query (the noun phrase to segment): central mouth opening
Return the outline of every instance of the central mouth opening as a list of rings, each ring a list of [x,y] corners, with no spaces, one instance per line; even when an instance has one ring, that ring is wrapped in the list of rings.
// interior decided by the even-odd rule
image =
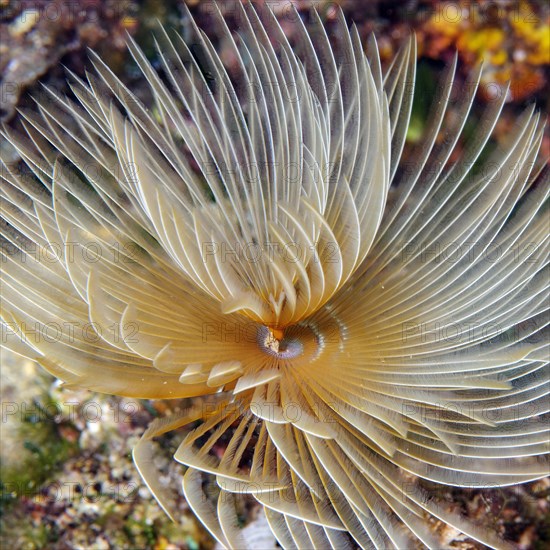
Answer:
[[[275,329],[265,326],[261,326],[258,332],[258,343],[261,349],[268,354],[281,359],[290,359],[298,357],[303,353],[304,349],[303,343],[299,341],[296,337],[289,336],[285,336],[284,331],[280,329]]]

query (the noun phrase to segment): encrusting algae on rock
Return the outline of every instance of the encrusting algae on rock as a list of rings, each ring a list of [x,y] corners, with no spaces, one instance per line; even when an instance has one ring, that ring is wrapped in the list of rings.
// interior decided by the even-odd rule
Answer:
[[[512,547],[490,530],[462,518],[410,480],[415,476],[454,487],[507,486],[548,476],[547,229],[548,168],[538,158],[544,123],[532,107],[525,111],[505,140],[484,156],[507,94],[492,103],[457,159],[449,163],[469,116],[482,68],[472,73],[454,118],[446,120],[457,59],[446,71],[424,134],[406,165],[400,162],[411,113],[416,62],[416,42],[410,38],[386,73],[382,72],[375,39],[369,39],[366,56],[356,28],[349,29],[340,11],[332,43],[316,13],[307,29],[296,16],[296,43],[290,44],[271,11],[246,4],[238,13],[238,35],[232,33],[219,13],[216,30],[237,63],[237,70],[227,71],[210,39],[194,25],[194,47],[161,31],[158,38],[159,73],[132,40],[128,45],[155,98],[150,112],[97,56],[92,56],[95,72],[86,83],[71,75],[74,100],[52,94],[32,112],[22,113],[26,134],[4,129],[26,166],[2,164],[3,319],[5,347],[39,363],[68,384],[117,395],[155,399],[205,396],[184,412],[153,422],[133,451],[136,465],[161,506],[177,521],[176,513],[155,471],[151,443],[159,435],[185,426],[189,428],[174,457],[187,467],[182,487],[189,505],[220,544],[230,549],[249,546],[238,525],[237,500],[249,497],[263,505],[271,529],[284,548],[440,548],[445,545],[427,521],[432,516],[492,548]],[[54,339],[32,337],[53,325],[72,327]],[[206,477],[215,480],[218,494],[205,496],[202,485]]]
[[[495,92],[495,85],[506,86],[510,81],[509,94],[513,101],[525,100],[545,86],[545,68],[550,62],[550,15],[547,9],[541,9],[539,14],[534,8],[535,3],[531,2],[491,3],[461,1],[455,2],[442,2],[433,7],[433,12],[423,24],[419,25],[418,31],[427,43],[423,53],[429,57],[437,59],[445,49],[458,50],[462,59],[469,65],[481,62],[485,62],[485,68],[482,78],[482,92]],[[484,99],[489,100],[495,99],[488,93]]]

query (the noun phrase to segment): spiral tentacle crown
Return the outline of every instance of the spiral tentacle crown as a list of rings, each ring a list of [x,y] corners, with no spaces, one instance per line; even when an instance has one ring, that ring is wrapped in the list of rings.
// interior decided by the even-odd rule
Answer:
[[[426,521],[430,514],[494,549],[507,546],[497,535],[454,514],[412,482],[414,476],[457,487],[504,486],[548,476],[548,233],[544,210],[548,193],[548,170],[538,158],[544,128],[534,108],[527,109],[503,141],[489,142],[506,96],[491,101],[471,138],[462,139],[482,69],[473,71],[458,102],[452,95],[456,61],[446,70],[421,141],[403,157],[413,98],[417,46],[412,37],[384,73],[373,37],[364,50],[357,31],[339,13],[332,42],[316,13],[307,29],[297,15],[292,46],[272,13],[247,6],[238,8],[238,35],[217,14],[217,37],[234,64],[227,68],[208,37],[190,20],[195,48],[161,30],[157,45],[161,69],[157,72],[131,39],[128,48],[149,86],[155,104],[150,110],[93,54],[94,74],[85,82],[71,74],[72,99],[49,92],[33,112],[21,113],[25,132],[3,129],[25,165],[2,164],[3,345],[37,362],[67,383],[113,394],[146,398],[198,397],[189,410],[151,425],[133,453],[139,470],[166,512],[176,515],[151,461],[151,440],[162,433],[191,424],[174,457],[187,467],[182,488],[191,507],[222,546],[241,549],[248,545],[237,526],[236,500],[244,494],[261,502],[275,536],[284,548],[402,548],[444,546]],[[219,499],[203,495],[203,476],[215,480]],[[35,338],[53,323],[66,328],[55,338]]]

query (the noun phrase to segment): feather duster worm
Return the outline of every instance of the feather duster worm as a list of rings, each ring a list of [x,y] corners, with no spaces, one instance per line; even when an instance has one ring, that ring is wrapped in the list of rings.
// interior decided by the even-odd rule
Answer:
[[[148,110],[96,55],[91,58],[96,72],[86,83],[72,76],[73,101],[54,94],[22,119],[27,134],[4,130],[29,169],[24,174],[5,162],[2,173],[3,302],[4,344],[69,383],[101,392],[145,398],[205,397],[184,413],[152,424],[133,453],[138,469],[166,512],[175,515],[152,466],[150,440],[167,431],[191,425],[174,458],[187,467],[182,488],[190,506],[223,547],[246,548],[238,528],[235,500],[243,492],[260,501],[279,543],[286,548],[402,548],[443,546],[426,521],[430,514],[494,549],[507,546],[495,534],[450,512],[411,482],[409,474],[444,484],[463,487],[506,486],[548,475],[548,363],[545,343],[548,314],[547,175],[536,160],[544,131],[538,114],[528,108],[504,142],[487,154],[487,146],[505,99],[494,100],[463,149],[456,149],[471,109],[481,68],[473,73],[453,117],[447,117],[456,62],[446,72],[425,133],[408,164],[400,163],[411,112],[416,60],[415,42],[411,38],[384,75],[373,38],[365,54],[357,32],[339,14],[335,43],[331,43],[317,15],[308,31],[296,16],[296,44],[291,45],[270,11],[261,16],[249,5],[239,9],[239,35],[233,35],[220,15],[217,33],[238,64],[230,73],[206,35],[194,26],[196,47],[163,34],[157,49],[163,72],[157,72],[132,40],[128,45],[154,96],[154,110]],[[31,337],[50,323],[69,328],[55,340]],[[204,475],[213,475],[219,489],[217,503],[202,493]]]

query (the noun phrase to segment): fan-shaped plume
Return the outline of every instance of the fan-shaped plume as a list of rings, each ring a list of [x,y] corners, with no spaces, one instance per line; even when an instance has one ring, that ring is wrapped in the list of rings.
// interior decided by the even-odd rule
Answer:
[[[452,118],[448,116],[456,62],[446,70],[423,137],[406,163],[400,162],[410,118],[415,77],[416,45],[411,37],[384,75],[373,38],[365,54],[357,31],[339,14],[332,42],[316,14],[307,30],[297,15],[295,41],[291,46],[272,12],[246,5],[238,10],[238,34],[232,34],[218,12],[216,33],[237,64],[229,71],[206,34],[193,25],[195,48],[161,31],[157,51],[163,70],[158,74],[133,40],[128,45],[154,96],[154,107],[148,110],[96,55],[91,58],[96,72],[85,83],[72,75],[73,99],[54,95],[38,103],[36,111],[22,113],[25,133],[3,130],[27,167],[2,164],[3,344],[69,383],[97,391],[146,398],[204,397],[179,416],[152,423],[133,453],[138,468],[164,509],[176,519],[176,512],[157,479],[151,458],[151,439],[167,431],[189,426],[174,458],[188,467],[182,488],[191,507],[222,546],[242,549],[248,545],[238,528],[235,499],[246,493],[262,504],[274,534],[284,548],[384,548],[443,547],[426,520],[430,514],[494,549],[507,547],[493,532],[462,519],[411,482],[411,475],[459,487],[504,486],[548,476],[548,220],[545,213],[549,172],[537,158],[544,130],[538,113],[528,108],[502,143],[486,148],[506,96],[492,103],[463,147],[456,149],[472,106],[481,69],[473,72]],[[204,475],[213,476],[220,491],[216,503],[202,494]],[[53,327],[61,327],[56,338],[43,337]]]

